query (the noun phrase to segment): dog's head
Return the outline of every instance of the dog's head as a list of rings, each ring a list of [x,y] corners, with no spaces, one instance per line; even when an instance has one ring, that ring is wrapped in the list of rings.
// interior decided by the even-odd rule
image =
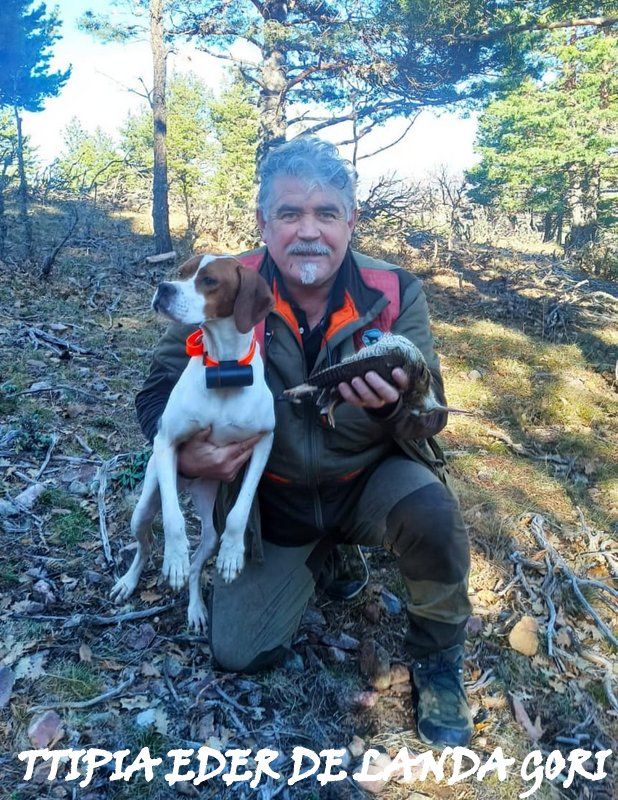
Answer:
[[[258,273],[248,269],[232,256],[197,255],[186,261],[180,268],[180,280],[160,283],[152,302],[153,309],[178,322],[197,325],[218,319],[233,316],[236,327],[241,333],[247,333],[274,308],[274,298],[267,283]]]

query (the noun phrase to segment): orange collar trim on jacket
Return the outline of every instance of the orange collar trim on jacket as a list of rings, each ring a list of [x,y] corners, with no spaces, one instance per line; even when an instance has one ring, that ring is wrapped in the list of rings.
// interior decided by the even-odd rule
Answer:
[[[331,314],[328,328],[324,335],[323,341],[327,341],[346,325],[359,319],[359,313],[349,292],[345,290],[344,303],[342,307]],[[297,319],[289,302],[282,297],[279,291],[276,281],[273,281],[273,292],[275,299],[275,310],[287,323],[292,330],[298,341],[302,345],[302,337],[298,325]]]
[[[219,366],[219,361],[210,357],[204,348],[203,335],[203,331],[199,329],[187,337],[185,345],[186,353],[189,357],[199,356],[203,356],[203,364],[208,367]],[[249,350],[246,355],[237,361],[238,365],[245,366],[250,364],[255,354],[257,342],[254,332]]]
[[[273,281],[273,292],[275,300],[275,307],[274,311],[280,315],[287,323],[293,332],[302,348],[302,338],[296,317],[289,302],[282,297],[279,291],[276,281]]]
[[[344,303],[342,307],[331,314],[328,328],[324,335],[324,341],[331,339],[334,335],[346,325],[359,319],[359,314],[355,304],[349,292],[345,290]]]

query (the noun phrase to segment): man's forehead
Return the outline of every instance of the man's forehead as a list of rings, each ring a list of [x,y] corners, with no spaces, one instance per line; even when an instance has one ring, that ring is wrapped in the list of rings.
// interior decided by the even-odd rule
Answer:
[[[283,206],[306,208],[310,209],[328,206],[344,210],[344,205],[342,197],[336,189],[328,187],[313,187],[308,183],[300,179],[286,176],[276,178],[273,182],[271,209],[276,210]]]

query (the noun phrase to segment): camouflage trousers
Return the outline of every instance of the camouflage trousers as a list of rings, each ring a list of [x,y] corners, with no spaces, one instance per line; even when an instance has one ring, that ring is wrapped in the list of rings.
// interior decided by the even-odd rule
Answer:
[[[270,485],[263,479],[259,492],[264,552],[264,563],[249,563],[238,578],[227,585],[215,574],[210,600],[210,640],[214,659],[225,670],[251,672],[280,663],[290,647],[327,556],[335,544],[381,545],[393,555],[405,583],[408,624],[407,640],[411,656],[418,658],[464,642],[466,621],[470,612],[467,588],[470,561],[468,538],[456,497],[426,466],[395,454],[367,474],[347,483],[323,488],[319,528],[309,511],[310,492],[304,487]]]

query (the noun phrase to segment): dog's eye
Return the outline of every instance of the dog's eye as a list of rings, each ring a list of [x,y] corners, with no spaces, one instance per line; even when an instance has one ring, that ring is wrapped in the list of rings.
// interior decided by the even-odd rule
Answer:
[[[204,274],[199,276],[197,282],[199,286],[206,287],[212,287],[217,285],[217,281],[213,278],[208,275]]]

